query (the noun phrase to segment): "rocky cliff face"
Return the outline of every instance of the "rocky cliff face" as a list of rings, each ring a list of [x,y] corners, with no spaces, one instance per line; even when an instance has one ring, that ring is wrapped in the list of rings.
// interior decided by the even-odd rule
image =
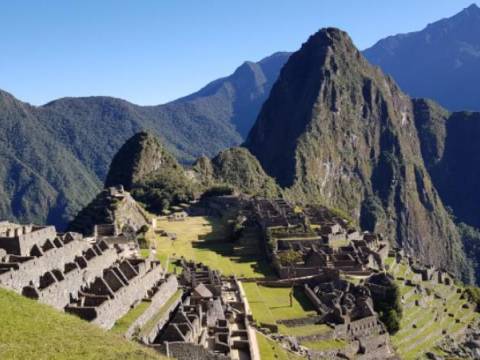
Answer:
[[[155,136],[146,132],[140,132],[129,139],[120,149],[114,157],[110,166],[105,183],[105,187],[109,187],[123,185],[126,190],[131,190],[133,184],[145,177],[150,173],[154,172],[162,167],[178,166],[176,159],[169,153]]]
[[[449,113],[438,105],[430,101],[422,100],[414,100],[415,118],[422,147],[422,155],[433,181],[443,201],[452,211],[457,220],[476,227],[480,227],[480,197],[478,193],[480,174],[480,144],[478,140],[480,136],[480,113],[462,112]]]
[[[86,206],[79,212],[68,226],[68,230],[78,232],[88,236],[92,235],[94,230],[94,226],[98,224],[115,224],[120,231],[126,225],[136,230],[149,223],[149,219],[148,215],[145,211],[133,198],[128,192],[119,190],[115,188],[107,188],[102,191]]]
[[[340,208],[350,213],[366,229],[384,233],[395,243],[426,262],[460,271],[463,267],[463,253],[459,236],[432,183],[423,161],[420,143],[415,123],[415,109],[410,98],[401,91],[393,80],[371,65],[354,46],[346,33],[329,27],[314,34],[286,63],[244,145],[259,159],[268,174],[276,178],[281,186],[288,188],[288,195],[299,200],[321,202],[328,206]]]

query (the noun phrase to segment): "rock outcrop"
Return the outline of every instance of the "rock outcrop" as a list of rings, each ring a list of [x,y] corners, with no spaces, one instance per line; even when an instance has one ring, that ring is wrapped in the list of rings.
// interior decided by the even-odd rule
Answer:
[[[258,161],[247,149],[238,147],[239,148],[232,148],[222,151],[211,160],[205,157],[199,158],[193,168],[197,179],[205,186],[211,186],[217,184],[226,184],[232,186],[237,190],[246,194],[255,195],[272,198],[280,196],[281,190],[273,178],[267,175]]]
[[[142,207],[135,200],[129,193],[120,188],[113,188],[107,188],[102,191],[85,207],[79,212],[69,225],[68,230],[80,233],[84,235],[89,236],[93,234],[95,225],[102,224],[114,224],[117,229],[122,230],[126,224],[134,230],[138,230],[144,225],[149,224],[149,216]]]
[[[140,132],[131,137],[120,149],[114,157],[110,166],[105,183],[105,187],[109,187],[122,185],[127,190],[131,190],[133,184],[137,182],[151,173],[163,167],[179,166],[174,157],[169,153],[155,136],[146,132]]]
[[[185,170],[165,148],[157,137],[147,132],[142,132],[135,135],[126,142],[114,157],[105,183],[105,187],[122,186],[131,192],[134,198],[144,204],[147,209],[158,212],[178,203],[190,200],[194,197],[193,183],[187,175]]]
[[[277,179],[281,186],[287,188],[290,197],[307,202],[319,202],[331,207],[343,209],[359,221],[363,229],[384,233],[394,242],[427,263],[452,269],[459,273],[464,269],[463,252],[459,235],[432,183],[422,158],[420,141],[415,124],[415,109],[411,99],[402,92],[393,80],[371,65],[354,46],[347,34],[337,29],[327,28],[313,35],[286,63],[244,145],[258,158],[267,173]]]

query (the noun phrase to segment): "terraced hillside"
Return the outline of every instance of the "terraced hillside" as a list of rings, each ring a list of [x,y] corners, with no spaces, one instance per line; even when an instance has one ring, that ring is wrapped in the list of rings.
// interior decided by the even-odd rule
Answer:
[[[136,360],[164,359],[166,358],[133,342],[127,341],[118,335],[107,333],[97,327],[86,322],[76,317],[59,312],[47,306],[0,288],[0,324],[0,359],[5,360],[22,359],[53,360],[73,360],[98,359],[100,353],[102,359],[109,360],[119,359]]]
[[[395,276],[395,281],[399,287],[402,295],[403,315],[401,322],[401,329],[392,338],[392,342],[402,359],[417,359],[427,352],[439,352],[436,346],[447,334],[458,339],[470,322],[480,318],[480,314],[476,312],[473,304],[469,303],[464,294],[464,290],[461,286],[455,285],[435,284],[431,282],[414,280],[413,272],[405,261],[398,263],[391,257],[386,260],[390,267],[391,274]],[[410,281],[414,286],[406,285]]]

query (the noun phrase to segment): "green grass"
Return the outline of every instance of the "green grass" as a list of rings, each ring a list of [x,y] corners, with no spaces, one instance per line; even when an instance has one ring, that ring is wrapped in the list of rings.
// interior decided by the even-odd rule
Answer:
[[[346,342],[342,340],[333,339],[329,340],[320,340],[322,341],[307,342],[301,344],[313,350],[324,351],[326,351],[340,349],[344,348],[346,346]]]
[[[95,359],[108,360],[125,359],[129,360],[152,359],[166,359],[157,353],[135,343],[127,341],[119,335],[107,332],[74,316],[65,314],[9,291],[0,289],[0,360],[21,360],[25,359],[46,360],[91,360]]]
[[[214,269],[220,270],[225,275],[236,275],[240,277],[263,277],[272,275],[272,270],[265,260],[261,258],[260,252],[258,250],[258,243],[251,245],[256,247],[257,251],[254,251],[252,255],[244,255],[239,251],[235,251],[236,243],[233,243],[228,240],[229,233],[226,221],[218,218],[210,217],[188,217],[184,221],[172,222],[165,220],[159,220],[156,228],[164,230],[169,233],[176,233],[177,240],[170,240],[169,238],[156,235],[154,240],[156,244],[158,258],[163,261],[168,257],[178,257],[183,256],[187,259],[193,260],[204,263]],[[250,238],[248,242],[253,242]]]
[[[150,254],[150,250],[148,249],[140,249],[140,254],[142,258],[148,258],[149,254]]]
[[[176,301],[181,297],[183,292],[179,289],[167,300],[153,317],[144,325],[140,331],[140,336],[142,336],[147,335],[160,320],[165,314],[165,313],[172,305]]]
[[[147,301],[141,301],[138,305],[131,309],[128,313],[118,320],[116,321],[114,326],[111,330],[112,332],[120,334],[124,334],[128,329],[133,322],[150,306],[151,302]]]
[[[242,283],[249,302],[252,313],[255,319],[262,322],[272,323],[277,320],[304,317],[311,315],[315,315],[316,313],[311,304],[302,291],[295,291],[292,306],[290,306],[290,288],[275,288],[258,285],[255,283]]]
[[[295,290],[292,305],[291,307],[289,298],[290,288],[274,288],[262,286],[255,283],[242,283],[248,300],[253,317],[258,323],[277,325],[280,334],[292,336],[306,336],[316,334],[321,334],[330,331],[330,327],[326,325],[309,325],[294,327],[288,327],[282,324],[278,324],[276,320],[299,318],[316,315],[312,305],[301,290]]]
[[[289,352],[283,348],[276,342],[257,332],[257,338],[260,354],[261,360],[292,360],[303,359],[303,358],[295,354]]]
[[[288,327],[284,325],[279,325],[279,329],[280,333],[287,334],[291,336],[305,336],[321,334],[331,331],[331,329],[328,325],[322,324],[312,324],[314,325],[309,325],[294,327]]]

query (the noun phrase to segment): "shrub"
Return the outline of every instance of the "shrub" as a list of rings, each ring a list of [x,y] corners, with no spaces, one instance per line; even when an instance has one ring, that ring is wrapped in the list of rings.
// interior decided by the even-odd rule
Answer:
[[[373,280],[379,282],[386,287],[386,293],[382,296],[372,292],[372,297],[375,311],[379,314],[379,318],[385,325],[389,333],[392,334],[396,333],[400,327],[400,322],[403,313],[401,303],[399,287],[385,274],[378,274],[372,276],[369,281]],[[368,281],[367,286],[368,288]]]
[[[141,226],[139,230],[138,229],[137,234],[144,234],[148,232],[149,228],[149,226],[148,225],[145,225]]]
[[[235,191],[233,187],[225,184],[226,185],[217,185],[213,186],[208,189],[202,194],[201,199],[203,199],[216,196],[221,196],[230,195],[234,194]]]

